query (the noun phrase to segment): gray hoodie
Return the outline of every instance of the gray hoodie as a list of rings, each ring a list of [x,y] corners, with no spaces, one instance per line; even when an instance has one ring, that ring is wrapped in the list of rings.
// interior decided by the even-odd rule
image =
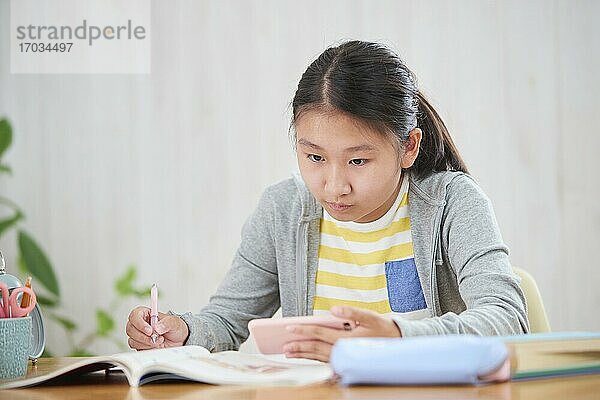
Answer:
[[[416,267],[427,306],[432,317],[419,320],[410,320],[397,316],[392,316],[404,336],[451,334],[503,335],[525,333],[529,330],[525,298],[509,262],[508,249],[502,240],[490,201],[470,176],[459,172],[438,172],[423,178],[410,175],[409,198],[409,213]],[[281,307],[283,316],[308,315],[312,313],[320,236],[320,220],[324,210],[308,190],[299,175],[293,177],[273,185],[265,190],[256,209],[246,222],[242,231],[242,240],[228,273],[209,303],[198,314],[186,313],[181,315],[191,330],[186,344],[202,345],[211,351],[236,350],[248,336],[247,324],[251,319],[270,317]]]

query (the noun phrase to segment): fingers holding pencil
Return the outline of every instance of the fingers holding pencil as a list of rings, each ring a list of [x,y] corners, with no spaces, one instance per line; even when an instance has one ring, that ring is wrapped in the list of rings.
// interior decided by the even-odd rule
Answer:
[[[189,333],[187,324],[178,316],[158,312],[157,322],[154,331],[150,324],[150,319],[151,309],[146,306],[138,306],[130,312],[126,328],[126,333],[129,338],[128,343],[131,348],[141,350],[164,347],[172,347],[184,345]],[[151,337],[153,333],[157,334],[156,343],[152,343]]]

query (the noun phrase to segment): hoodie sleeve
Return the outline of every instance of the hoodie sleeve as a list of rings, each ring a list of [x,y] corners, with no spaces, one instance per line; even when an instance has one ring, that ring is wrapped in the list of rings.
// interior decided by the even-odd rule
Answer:
[[[413,321],[397,317],[393,318],[404,336],[448,334],[505,335],[525,333],[529,330],[525,298],[519,283],[519,277],[513,272],[508,256],[508,248],[503,242],[490,201],[475,182],[468,175],[459,175],[448,185],[444,210],[441,222],[441,237],[443,252],[443,262],[451,268],[457,279],[460,296],[467,309],[460,313],[448,312],[440,316]]]
[[[249,334],[247,326],[250,319],[270,317],[276,312],[280,304],[275,246],[273,235],[272,217],[274,205],[268,189],[263,193],[256,209],[243,226],[241,242],[232,262],[231,267],[214,295],[210,299],[208,304],[197,314],[187,313],[180,315],[188,325],[190,333],[186,344],[203,346],[212,352],[237,349]]]

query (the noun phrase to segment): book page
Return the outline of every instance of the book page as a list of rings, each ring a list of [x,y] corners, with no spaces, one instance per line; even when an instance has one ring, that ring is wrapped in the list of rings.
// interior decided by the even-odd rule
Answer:
[[[323,382],[332,377],[332,370],[328,364],[309,360],[290,360],[283,357],[277,358],[254,354],[250,354],[233,351],[214,353],[208,356],[195,356],[177,361],[177,363],[170,365],[168,371],[164,368],[150,368],[156,372],[168,372],[179,377],[212,384],[261,385],[299,385]],[[142,383],[148,382],[147,378],[142,378]]]
[[[190,358],[211,355],[208,350],[200,346],[182,346],[168,348],[138,351],[133,351],[115,354],[111,358],[129,367],[133,376],[139,376],[142,372],[148,368],[155,369],[160,366],[169,366],[178,363],[182,360]]]
[[[570,371],[585,370],[600,370],[600,339],[584,339],[582,340],[563,340],[529,341],[508,343],[509,346],[513,348],[517,356],[517,361],[515,377],[520,377],[554,375]]]
[[[58,359],[59,361],[54,364],[54,369],[49,371],[38,372],[37,368],[32,368],[25,377],[20,377],[8,380],[0,380],[0,390],[26,387],[33,386],[52,381],[58,378],[70,376],[75,376],[96,371],[107,369],[117,365],[107,357],[88,357],[86,358],[72,358]]]
[[[600,363],[600,340],[595,341],[591,340],[585,340],[583,341],[571,341],[567,342],[555,341],[550,341],[530,343],[520,343],[512,344],[516,349],[519,358],[518,370],[559,369],[561,368]]]

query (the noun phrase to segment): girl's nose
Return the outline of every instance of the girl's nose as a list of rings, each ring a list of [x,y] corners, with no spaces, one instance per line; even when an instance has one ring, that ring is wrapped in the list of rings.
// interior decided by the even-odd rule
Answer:
[[[351,189],[351,185],[345,175],[338,170],[334,169],[325,179],[324,190],[330,201],[338,201],[339,197],[350,193]]]

